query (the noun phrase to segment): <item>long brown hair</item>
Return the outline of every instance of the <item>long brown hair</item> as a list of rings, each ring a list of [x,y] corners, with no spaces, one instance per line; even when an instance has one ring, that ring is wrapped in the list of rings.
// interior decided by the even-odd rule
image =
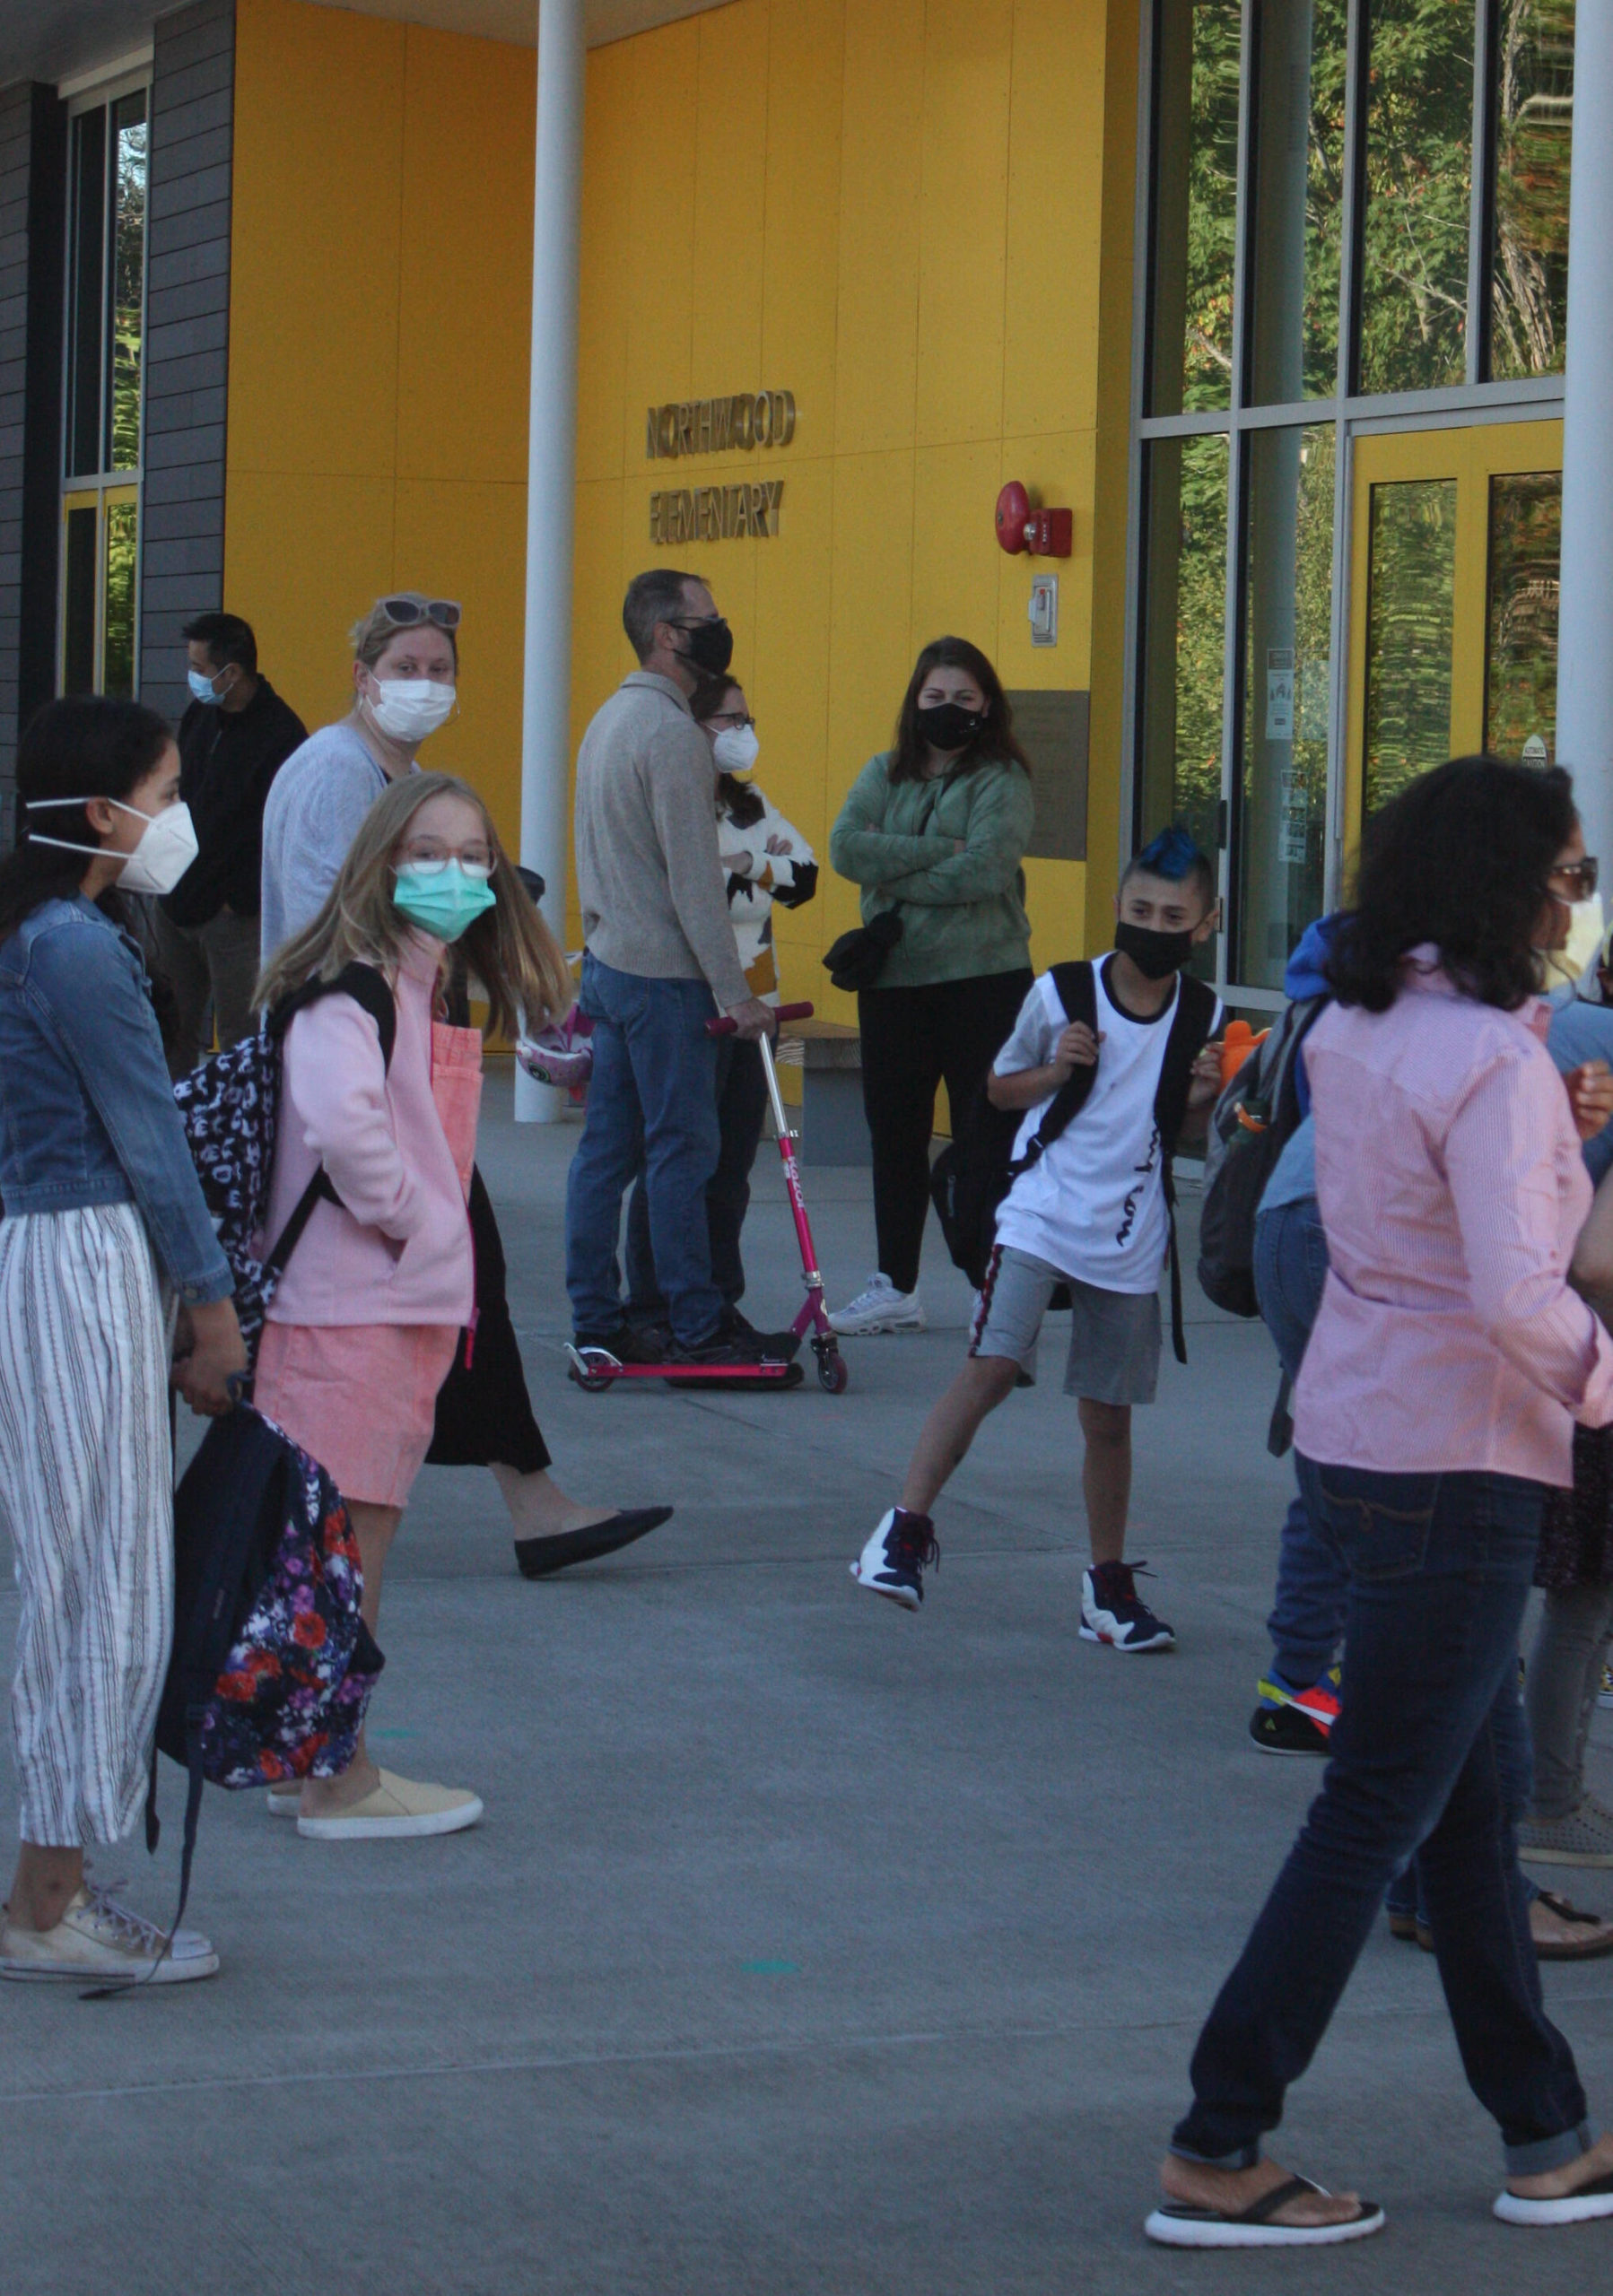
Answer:
[[[490,1004],[488,1029],[511,1037],[519,1033],[523,1017],[529,1031],[560,1019],[573,1002],[573,987],[564,956],[509,861],[482,798],[467,785],[450,774],[421,772],[399,778],[378,796],[357,832],[339,876],[317,918],[273,955],[257,983],[254,1001],[258,1007],[272,1006],[312,977],[332,980],[353,960],[371,964],[395,979],[412,926],[393,902],[393,857],[417,812],[434,796],[452,796],[474,806],[481,815],[493,861],[491,886],[497,904],[469,926],[458,944]]]
[[[981,650],[966,639],[947,636],[929,642],[920,652],[901,708],[895,732],[895,753],[887,776],[890,783],[923,778],[928,748],[917,724],[920,694],[933,668],[943,666],[965,670],[986,699],[983,726],[948,769],[944,779],[950,782],[989,763],[1016,764],[1029,776],[1030,764],[1013,730],[1013,712],[994,666]]]
[[[716,778],[716,798],[719,808],[735,828],[750,827],[763,817],[766,804],[755,787],[742,782],[727,771],[718,771]],[[721,712],[721,704],[729,691],[744,692],[740,683],[727,674],[702,681],[689,700],[690,715],[702,726]]]

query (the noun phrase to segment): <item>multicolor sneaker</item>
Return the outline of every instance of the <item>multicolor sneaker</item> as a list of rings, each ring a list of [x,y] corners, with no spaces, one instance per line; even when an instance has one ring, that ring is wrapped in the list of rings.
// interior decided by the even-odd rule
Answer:
[[[1600,1683],[1596,1702],[1600,1709],[1613,1709],[1613,1666],[1604,1664],[1600,1672]]]
[[[1081,1637],[1130,1653],[1173,1648],[1175,1639],[1173,1629],[1156,1617],[1137,1595],[1135,1572],[1147,1570],[1145,1564],[1113,1561],[1093,1565],[1083,1575]]]
[[[931,1518],[897,1508],[887,1511],[850,1570],[855,1581],[868,1591],[883,1596],[912,1612],[920,1609],[923,1600],[923,1571],[925,1565],[939,1563],[939,1549]]]
[[[1250,1735],[1260,1751],[1276,1755],[1328,1755],[1332,1726],[1340,1709],[1341,1667],[1336,1665],[1307,1689],[1292,1686],[1275,1668],[1257,1683],[1260,1701],[1250,1723]]]

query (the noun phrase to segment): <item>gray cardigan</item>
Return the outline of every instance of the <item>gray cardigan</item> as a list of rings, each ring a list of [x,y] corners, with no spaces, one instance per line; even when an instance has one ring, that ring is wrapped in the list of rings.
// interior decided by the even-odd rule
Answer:
[[[264,813],[260,950],[265,963],[285,941],[314,921],[334,885],[365,814],[387,786],[387,777],[359,735],[344,721],[317,730],[284,761],[271,787]]]
[[[578,884],[585,944],[600,962],[623,972],[653,978],[706,979],[720,1009],[728,1010],[750,997],[729,916],[715,828],[715,770],[710,744],[690,717],[686,700],[676,683],[656,674],[637,670],[601,708],[586,731],[579,754],[574,811]]]

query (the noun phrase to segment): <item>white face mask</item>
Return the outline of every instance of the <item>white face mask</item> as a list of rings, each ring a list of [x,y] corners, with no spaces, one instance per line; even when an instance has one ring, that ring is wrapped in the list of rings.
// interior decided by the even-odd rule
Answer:
[[[754,770],[759,752],[759,740],[754,726],[724,728],[716,735],[713,745],[715,761],[720,770],[742,779],[748,778]]]
[[[1565,947],[1542,952],[1547,986],[1578,981],[1601,952],[1605,924],[1600,891],[1585,900],[1570,905],[1570,929]]]
[[[198,843],[187,804],[180,801],[153,816],[119,801],[108,798],[101,801],[144,821],[147,824],[135,850],[120,855],[101,845],[94,847],[39,836],[30,828],[29,842],[122,862],[119,891],[161,896],[171,891],[197,857]],[[73,798],[35,802],[30,808],[31,813],[85,804],[92,800]]]
[[[452,713],[458,701],[455,685],[425,679],[378,680],[379,699],[365,696],[366,704],[379,731],[401,742],[420,743],[440,728]]]

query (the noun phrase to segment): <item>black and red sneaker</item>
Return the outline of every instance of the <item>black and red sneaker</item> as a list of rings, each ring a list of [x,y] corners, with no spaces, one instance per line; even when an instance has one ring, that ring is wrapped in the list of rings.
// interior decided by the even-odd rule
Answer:
[[[1083,1575],[1081,1637],[1129,1653],[1173,1649],[1176,1640],[1172,1628],[1158,1618],[1138,1596],[1134,1573],[1146,1566],[1113,1561],[1093,1565]]]

